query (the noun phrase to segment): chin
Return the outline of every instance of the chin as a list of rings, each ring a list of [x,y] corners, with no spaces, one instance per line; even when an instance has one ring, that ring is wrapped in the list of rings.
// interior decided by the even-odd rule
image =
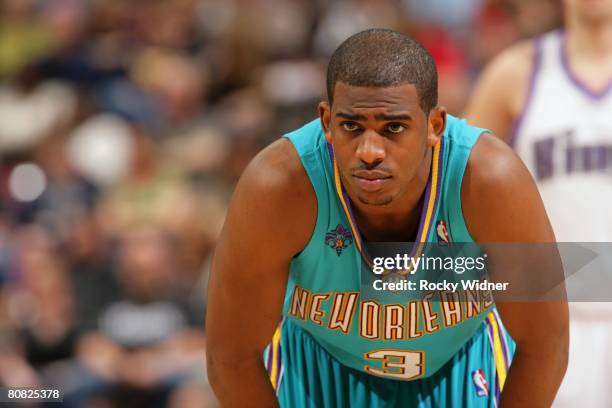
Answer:
[[[373,206],[387,206],[393,202],[393,197],[389,195],[382,195],[370,196],[363,194],[359,194],[358,197],[359,201],[363,204]]]

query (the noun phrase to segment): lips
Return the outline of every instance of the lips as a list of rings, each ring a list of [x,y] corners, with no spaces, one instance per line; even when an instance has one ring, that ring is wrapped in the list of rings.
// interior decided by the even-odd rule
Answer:
[[[374,192],[380,190],[385,184],[391,180],[391,176],[385,173],[376,171],[363,171],[361,172],[356,172],[353,177],[359,187],[363,190],[370,192]]]
[[[353,172],[353,176],[359,178],[370,180],[383,179],[389,178],[392,176],[388,173],[383,171],[377,170],[358,170]]]

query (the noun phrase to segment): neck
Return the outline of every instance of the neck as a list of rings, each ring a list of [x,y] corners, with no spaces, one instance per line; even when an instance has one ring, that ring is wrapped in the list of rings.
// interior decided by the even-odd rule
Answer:
[[[566,37],[568,53],[573,56],[584,56],[592,58],[602,58],[612,56],[612,22],[608,19],[597,21],[588,21],[573,14],[568,17],[566,24],[567,28],[567,35]]]
[[[425,191],[431,170],[432,154],[432,149],[428,149],[425,157],[415,176],[403,194],[389,205],[381,206],[366,205],[358,201],[352,201],[355,219],[364,240],[381,242],[388,241],[414,241],[418,229]]]

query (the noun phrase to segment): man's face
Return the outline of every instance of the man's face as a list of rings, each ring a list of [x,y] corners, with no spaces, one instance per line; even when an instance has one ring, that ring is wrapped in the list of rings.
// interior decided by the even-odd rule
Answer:
[[[429,148],[435,145],[441,136],[445,123],[445,111],[441,108],[434,109],[427,116],[420,107],[418,94],[414,85],[408,84],[389,87],[357,87],[338,82],[335,87],[332,106],[324,102],[319,107],[323,127],[327,141],[332,144],[344,187],[352,200],[366,205],[381,206],[390,205],[409,190],[418,171],[422,168]]]

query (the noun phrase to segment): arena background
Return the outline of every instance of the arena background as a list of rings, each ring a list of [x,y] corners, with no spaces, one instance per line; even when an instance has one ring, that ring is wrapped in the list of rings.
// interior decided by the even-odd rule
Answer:
[[[440,101],[454,114],[460,114],[474,82],[485,63],[512,42],[555,28],[561,21],[560,3],[553,0],[452,0],[396,0],[313,1],[307,0],[2,0],[0,6],[0,383],[4,387],[61,387],[67,407],[191,407],[216,406],[206,379],[204,322],[208,263],[234,184],[249,160],[265,145],[317,115],[316,103],[324,97],[325,67],[332,50],[347,36],[368,27],[388,27],[412,34],[433,53],[440,72]]]

